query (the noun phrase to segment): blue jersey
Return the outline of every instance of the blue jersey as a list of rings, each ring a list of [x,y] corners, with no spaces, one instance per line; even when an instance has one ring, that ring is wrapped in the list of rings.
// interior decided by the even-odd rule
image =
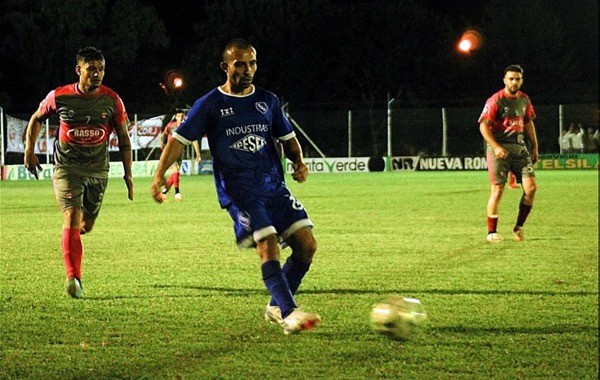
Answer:
[[[241,185],[263,195],[275,186],[283,186],[284,176],[276,140],[284,141],[296,136],[289,121],[283,112],[279,99],[272,93],[254,86],[252,94],[242,96],[238,96],[225,93],[218,87],[197,100],[189,112],[185,120],[174,133],[173,137],[182,143],[187,145],[206,134],[213,159],[213,167],[218,197],[221,207],[226,208],[231,204],[231,195],[226,188]]]

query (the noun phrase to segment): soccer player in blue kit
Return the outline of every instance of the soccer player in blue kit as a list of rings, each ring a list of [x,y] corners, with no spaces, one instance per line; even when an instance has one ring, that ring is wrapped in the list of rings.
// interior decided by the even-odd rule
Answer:
[[[291,124],[284,114],[279,100],[274,94],[251,84],[257,68],[257,52],[250,43],[241,39],[235,39],[226,44],[220,66],[227,76],[226,82],[198,99],[190,110],[186,119],[173,134],[162,153],[151,188],[152,197],[161,204],[165,200],[161,190],[165,184],[164,173],[180,155],[185,146],[201,139],[203,133],[207,135],[213,158],[214,179],[220,206],[228,211],[233,220],[236,240],[239,248],[256,248],[260,259],[263,280],[272,297],[265,311],[265,318],[268,322],[281,324],[286,335],[313,328],[322,320],[318,314],[300,310],[295,303],[294,295],[310,267],[317,245],[312,232],[312,223],[303,206],[291,193],[286,186],[276,140],[283,145],[285,156],[294,163],[292,178],[298,182],[305,182],[309,171],[303,161],[302,151]],[[280,245],[291,247],[292,251],[282,268],[280,263]]]

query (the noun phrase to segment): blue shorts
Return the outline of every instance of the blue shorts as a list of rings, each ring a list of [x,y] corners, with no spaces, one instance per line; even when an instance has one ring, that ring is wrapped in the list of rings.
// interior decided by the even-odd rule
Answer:
[[[282,246],[286,246],[285,241],[302,227],[314,227],[303,205],[296,199],[282,182],[279,185],[269,186],[268,191],[258,192],[254,189],[243,190],[245,186],[238,186],[229,191],[232,203],[227,209],[234,223],[234,231],[237,244],[239,248],[250,248],[256,246],[256,242],[274,233]]]

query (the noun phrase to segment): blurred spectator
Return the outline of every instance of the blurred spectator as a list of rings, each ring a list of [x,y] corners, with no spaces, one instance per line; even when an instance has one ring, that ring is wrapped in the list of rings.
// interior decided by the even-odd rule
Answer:
[[[559,143],[561,147],[561,152],[564,153],[571,153],[572,150],[570,141],[569,136],[568,130],[561,129],[561,135],[559,141]]]
[[[580,122],[576,127],[574,123],[571,123],[569,128],[568,135],[570,143],[571,151],[568,153],[583,153],[584,149],[583,140],[584,131]]]
[[[591,127],[590,126],[585,134],[584,141],[585,152],[588,153],[597,153],[598,151],[598,130]]]

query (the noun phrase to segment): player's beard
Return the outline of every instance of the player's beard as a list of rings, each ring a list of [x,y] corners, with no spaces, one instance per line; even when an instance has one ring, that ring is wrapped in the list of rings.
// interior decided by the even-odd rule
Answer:
[[[95,80],[97,81],[91,80],[90,83],[89,89],[91,90],[95,90],[99,88],[101,86],[102,82],[102,80]]]
[[[514,95],[518,94],[519,88],[518,86],[510,86],[512,87],[508,87],[508,90],[509,94]]]

